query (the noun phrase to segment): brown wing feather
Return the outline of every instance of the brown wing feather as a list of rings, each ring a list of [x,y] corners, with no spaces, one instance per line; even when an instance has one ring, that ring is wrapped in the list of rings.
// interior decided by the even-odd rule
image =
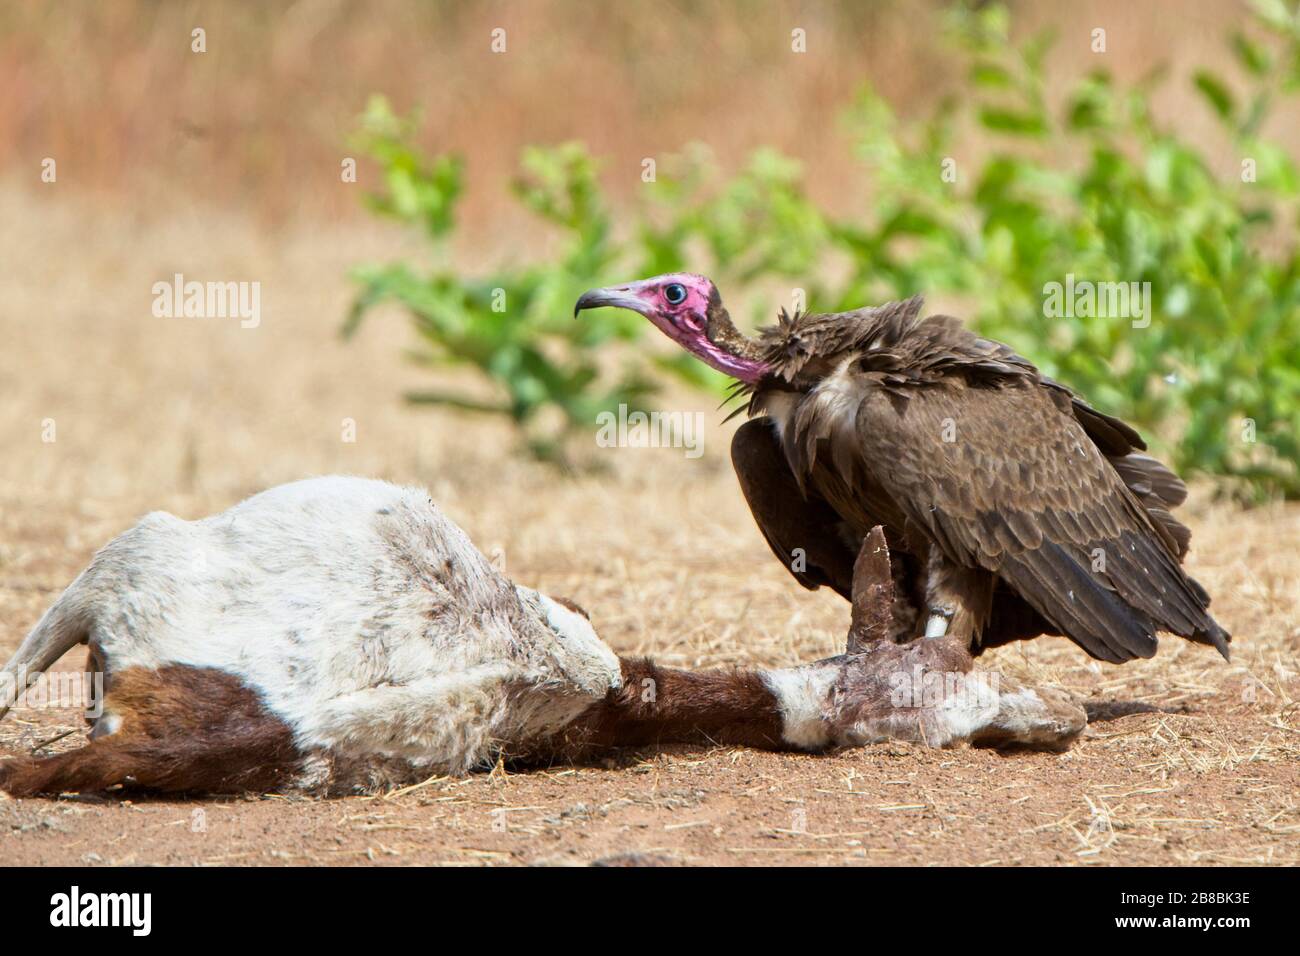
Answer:
[[[799,488],[775,438],[771,421],[764,417],[749,420],[736,431],[731,444],[732,461],[744,495],[759,528],[773,553],[802,586],[811,590],[828,585],[846,599],[851,599],[854,554],[836,531],[842,519],[824,500],[815,495],[806,496]],[[802,549],[802,555],[795,555],[795,549]]]
[[[1183,503],[1187,494],[1186,486],[1178,476],[1156,459],[1144,453],[1146,444],[1136,430],[1118,418],[1097,411],[1064,386],[1044,377],[1042,383],[1061,400],[1068,400],[1068,408],[1093,442],[1104,454],[1126,485],[1146,510],[1158,534],[1163,538],[1166,545],[1180,559],[1185,556],[1190,542],[1191,531],[1175,519],[1170,510]],[[1192,583],[1204,597],[1204,592],[1197,583]]]
[[[1143,438],[1127,423],[1093,409],[1065,387],[1040,375],[1033,365],[1006,345],[977,336],[946,315],[920,319],[921,300],[915,299],[848,313],[785,316],[761,337],[774,377],[754,391],[750,414],[763,409],[770,390],[803,393],[794,427],[786,429],[784,451],[798,489],[823,498],[833,511],[861,529],[880,518],[898,536],[918,532],[922,553],[932,540],[949,552],[1006,561],[986,639],[997,643],[1048,631],[1101,632],[1107,618],[1114,634],[1075,638],[1097,656],[1116,660],[1154,652],[1154,628],[1168,628],[1225,649],[1228,636],[1205,613],[1209,595],[1177,567],[1191,534],[1170,512],[1186,495],[1185,485],[1169,470],[1145,453]],[[906,429],[894,436],[873,432],[865,437],[871,456],[843,433],[843,423],[863,414],[852,403],[812,399],[825,383],[845,374],[869,380],[892,415],[917,419],[927,414],[906,411],[951,388],[966,388],[972,396],[1000,396],[985,416],[989,435],[1001,437],[1004,455],[986,460],[978,454],[934,472],[930,462],[899,458],[897,468],[932,492],[919,513],[902,514],[899,504],[917,505],[875,479],[878,464],[911,447]],[[1057,447],[1010,450],[1008,428],[1029,427],[1001,397],[1018,390],[1033,396],[1040,417],[1054,408],[1057,416],[1037,421],[1039,442],[1056,435]],[[1122,549],[1119,584],[1090,572],[1092,552]],[[1041,612],[1058,589],[1084,591],[1052,618]],[[1027,508],[988,507],[1008,494],[1024,501]],[[943,518],[939,505],[966,516],[965,521]],[[1073,426],[1065,445],[1059,444],[1067,421]],[[1150,596],[1138,584],[1152,574]]]
[[[856,373],[860,397],[852,435],[830,430],[817,417],[832,406],[810,402],[800,409],[796,439],[809,455],[816,452],[805,443],[814,432],[832,436],[837,459],[853,453],[906,512],[908,519],[954,562],[993,570],[1047,619],[1095,656],[1116,661],[1154,654],[1157,628],[1225,649],[1229,637],[1206,612],[1203,592],[1182,573],[1177,554],[1074,414],[1063,413],[1049,390],[1034,383],[997,387],[975,387],[954,376],[923,387],[889,388],[868,373]]]
[[[734,469],[752,514],[771,551],[800,584],[811,591],[826,585],[848,600],[852,600],[857,544],[846,527],[845,518],[814,492],[801,489],[785,457],[770,420],[764,416],[748,421],[735,432],[731,448]],[[894,580],[892,617],[896,640],[911,636],[919,612],[911,597],[916,589],[917,564],[911,556],[899,551],[890,565]]]

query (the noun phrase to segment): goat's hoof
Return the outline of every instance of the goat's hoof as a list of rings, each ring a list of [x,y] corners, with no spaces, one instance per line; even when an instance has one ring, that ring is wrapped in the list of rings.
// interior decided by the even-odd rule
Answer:
[[[1067,750],[1087,726],[1087,713],[1067,694],[1054,688],[1038,687],[1025,687],[1000,693],[998,713],[989,723],[971,736],[971,744],[1012,749],[1018,748],[1060,751]]]

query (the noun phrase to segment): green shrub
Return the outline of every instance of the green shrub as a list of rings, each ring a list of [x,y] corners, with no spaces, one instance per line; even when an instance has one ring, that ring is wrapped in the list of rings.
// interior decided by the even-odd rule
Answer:
[[[384,190],[368,197],[375,212],[425,229],[442,264],[424,272],[407,263],[359,266],[352,275],[360,287],[343,330],[351,336],[371,307],[390,300],[405,306],[426,348],[414,357],[429,366],[469,365],[488,379],[493,389],[487,398],[471,398],[455,392],[431,390],[408,394],[409,401],[508,415],[523,435],[528,449],[540,458],[564,461],[565,439],[578,429],[593,429],[597,412],[624,403],[636,409],[652,386],[645,369],[631,362],[614,380],[600,374],[600,352],[610,341],[635,339],[642,332],[636,316],[614,316],[610,322],[574,322],[571,307],[581,292],[605,279],[621,250],[611,241],[609,219],[596,182],[596,165],[581,146],[572,143],[555,149],[530,149],[524,157],[514,193],[528,209],[564,232],[567,240],[557,261],[508,269],[473,279],[463,278],[445,264],[462,182],[462,165],[456,158],[426,159],[411,144],[412,122],[396,117],[383,97],[371,98],[356,143],[384,169]]]
[[[837,228],[837,236],[854,250],[855,274],[817,304],[838,307],[920,291],[959,293],[971,303],[967,318],[985,334],[1007,341],[1094,402],[1141,425],[1182,472],[1215,474],[1241,496],[1300,495],[1300,259],[1295,240],[1298,178],[1295,163],[1278,147],[1259,134],[1276,100],[1300,88],[1300,20],[1278,2],[1261,3],[1258,21],[1275,39],[1267,46],[1238,32],[1231,41],[1243,74],[1244,103],[1238,104],[1224,79],[1202,69],[1191,80],[1230,138],[1241,161],[1216,171],[1194,143],[1152,117],[1148,98],[1156,79],[1122,90],[1100,69],[1082,78],[1054,113],[1043,100],[1043,61],[1052,41],[1043,34],[1017,48],[1009,45],[1005,9],[954,10],[952,34],[969,61],[967,94],[922,125],[900,125],[880,99],[866,95],[853,111],[865,157],[876,176],[878,202],[870,226]],[[1095,282],[1149,282],[1153,300],[1149,325],[1137,328],[1129,317],[1045,318],[1044,289],[1071,276]],[[964,158],[953,136],[960,119],[972,119],[994,136],[995,148],[976,164]],[[957,158],[957,183],[943,185],[933,173],[947,156]],[[1075,157],[1068,166],[1054,167],[1035,157],[1048,145],[1050,155]],[[1253,163],[1254,181],[1242,181],[1247,159]]]
[[[1242,164],[1215,170],[1198,145],[1154,118],[1149,103],[1160,74],[1124,89],[1101,69],[1082,77],[1059,105],[1046,102],[1043,63],[1053,43],[1046,33],[1012,45],[1004,7],[951,10],[949,38],[968,68],[964,90],[922,119],[900,122],[880,97],[867,90],[846,110],[876,197],[863,221],[830,214],[808,200],[797,161],[762,148],[736,176],[722,177],[701,147],[663,161],[642,202],[619,218],[633,224],[615,238],[591,159],[579,144],[526,151],[514,192],[522,204],[566,235],[557,258],[466,280],[443,265],[422,273],[405,264],[357,269],[360,290],[347,330],[376,302],[393,299],[407,307],[433,361],[473,365],[491,381],[500,401],[472,402],[438,391],[411,397],[510,414],[538,454],[560,458],[566,437],[594,427],[597,411],[646,400],[660,372],[715,389],[721,378],[683,355],[654,361],[626,345],[644,332],[640,318],[612,312],[597,322],[572,322],[571,303],[586,287],[683,268],[712,274],[734,302],[751,282],[779,279],[803,290],[811,310],[837,310],[921,292],[962,300],[965,318],[983,333],[1008,342],[1102,408],[1137,423],[1181,472],[1210,474],[1240,497],[1300,496],[1300,254],[1295,239],[1300,175],[1293,160],[1261,133],[1274,108],[1300,90],[1300,15],[1281,0],[1260,0],[1252,29],[1228,38],[1242,75],[1234,85],[1204,68],[1188,79],[1233,142]],[[410,127],[375,98],[364,119],[358,142],[385,172],[385,190],[370,199],[378,212],[424,227],[440,252],[452,230],[462,168],[453,157],[423,158],[410,145]],[[1150,283],[1151,307],[1143,318],[1047,316],[1047,290],[1069,276],[1091,283]],[[595,350],[618,354],[625,370],[612,383],[598,373]],[[961,150],[976,125],[984,131],[979,155]],[[562,413],[546,431],[538,423],[547,409]],[[1042,156],[1070,156],[1069,164],[1051,165]]]

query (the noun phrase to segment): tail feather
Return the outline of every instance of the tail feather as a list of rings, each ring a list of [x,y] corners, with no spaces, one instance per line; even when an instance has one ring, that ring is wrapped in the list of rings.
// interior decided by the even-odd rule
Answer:
[[[1188,638],[1194,642],[1212,646],[1221,654],[1225,661],[1231,661],[1230,650],[1231,634],[1216,622],[1213,618],[1206,614],[1205,619],[1207,623],[1197,628]]]
[[[1009,558],[1001,572],[1012,579],[1021,596],[1051,624],[1094,657],[1114,663],[1153,656],[1157,648],[1155,629],[1149,617],[1125,602],[1118,594],[1102,585],[1098,577],[1088,572],[1061,547],[1048,541],[1039,549]]]

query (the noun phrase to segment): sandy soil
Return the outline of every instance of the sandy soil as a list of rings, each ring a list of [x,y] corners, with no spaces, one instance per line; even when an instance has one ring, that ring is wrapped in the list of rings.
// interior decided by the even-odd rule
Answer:
[[[179,209],[169,225],[123,235],[119,223],[58,204],[0,194],[0,219],[43,223],[40,232],[0,231],[0,449],[0,654],[9,655],[44,608],[104,541],[153,508],[200,517],[272,483],[338,470],[424,484],[486,552],[500,551],[512,578],[580,601],[613,647],[690,667],[736,662],[787,664],[836,652],[847,622],[847,606],[832,594],[802,592],[770,556],[741,501],[725,456],[729,432],[707,398],[675,395],[668,406],[706,414],[705,455],[690,460],[679,450],[610,449],[602,472],[569,480],[514,457],[510,436],[494,422],[403,406],[398,391],[423,379],[399,354],[411,341],[400,317],[375,322],[351,345],[334,335],[349,294],[343,274],[349,263],[397,251],[388,238],[354,230],[272,236]],[[1243,513],[1198,491],[1185,513],[1194,533],[1191,570],[1214,594],[1217,617],[1236,634],[1234,661],[1169,638],[1156,659],[1118,667],[1094,663],[1062,639],[1043,639],[989,654],[982,665],[1073,691],[1088,705],[1094,721],[1073,751],[1051,756],[880,746],[824,757],[774,755],[727,748],[629,753],[611,765],[439,780],[385,797],[320,801],[279,797],[187,801],[89,797],[0,801],[0,864],[571,864],[645,862],[676,864],[1203,864],[1299,862],[1297,674],[1300,508],[1279,506]],[[150,315],[150,285],[177,272],[262,281],[263,324],[245,331],[229,320],[157,319]],[[0,755],[76,747],[84,736],[75,711],[23,709],[0,723]],[[343,418],[356,420],[357,442],[340,441]],[[83,666],[76,651],[60,667]]]

